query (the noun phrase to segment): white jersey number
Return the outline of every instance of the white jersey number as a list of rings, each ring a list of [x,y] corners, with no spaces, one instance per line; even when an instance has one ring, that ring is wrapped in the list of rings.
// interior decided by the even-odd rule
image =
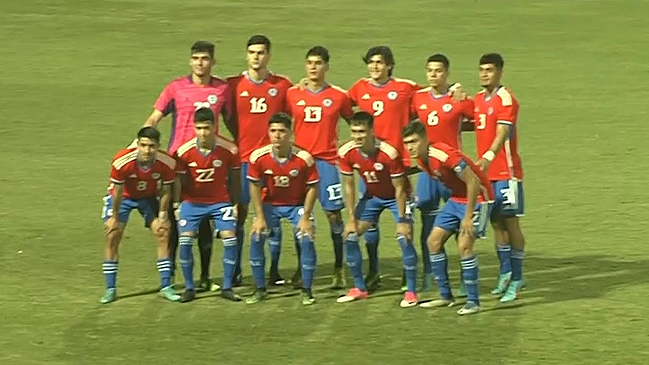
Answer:
[[[317,107],[309,106],[304,108],[305,118],[304,116],[304,121],[307,122],[317,122],[321,121],[322,117],[322,107]]]
[[[437,112],[436,110],[429,113],[427,120],[427,124],[430,126],[434,126],[438,124],[439,122],[439,118],[437,114]]]
[[[374,111],[373,116],[377,116],[381,115],[384,111],[384,105],[383,101],[377,100],[372,103],[372,107],[373,111]]]
[[[201,183],[205,183],[214,181],[213,177],[214,173],[214,168],[209,168],[207,169],[196,169],[197,176],[196,177],[195,181]]]
[[[255,114],[259,114],[264,113],[267,111],[268,107],[266,103],[266,99],[264,97],[258,98],[254,97],[250,99],[250,101],[251,106],[250,113]]]

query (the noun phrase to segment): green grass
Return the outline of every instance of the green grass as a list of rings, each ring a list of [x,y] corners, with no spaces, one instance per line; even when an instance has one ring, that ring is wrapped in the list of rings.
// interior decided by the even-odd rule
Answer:
[[[344,1],[312,2],[303,0],[254,2],[193,0],[29,1],[3,0],[0,6],[0,81],[2,158],[0,179],[1,297],[0,364],[152,364],[171,359],[175,362],[239,364],[395,364],[420,362],[470,364],[640,364],[648,357],[646,312],[649,272],[646,186],[649,89],[645,85],[649,52],[648,2],[643,0],[557,1]],[[282,290],[261,306],[231,305],[208,295],[189,305],[168,304],[150,292],[157,287],[154,243],[135,214],[122,246],[118,284],[122,299],[108,307],[97,304],[104,287],[101,272],[103,233],[99,215],[112,154],[129,141],[148,114],[157,95],[170,79],[187,72],[188,47],[198,38],[217,42],[218,74],[224,76],[242,71],[245,39],[260,31],[274,40],[272,70],[300,79],[304,53],[311,45],[325,44],[332,53],[330,81],[346,88],[366,73],[359,56],[372,44],[390,44],[397,58],[396,75],[424,82],[423,61],[431,52],[444,52],[451,58],[453,78],[477,92],[477,59],[484,52],[501,51],[507,60],[505,82],[521,100],[520,141],[526,174],[527,216],[523,222],[528,244],[527,275],[528,289],[514,305],[502,306],[486,294],[498,270],[491,238],[478,244],[485,312],[469,318],[458,318],[452,310],[399,309],[399,252],[386,214],[381,252],[387,287],[370,300],[345,306],[334,303],[338,293],[326,289],[332,256],[324,218],[320,213],[317,306],[302,308],[294,291]],[[288,277],[295,261],[292,247],[284,247],[283,266]],[[464,137],[469,155],[473,151],[472,134]],[[457,278],[457,258],[452,259],[453,277]],[[215,258],[214,275],[220,275],[219,260]]]

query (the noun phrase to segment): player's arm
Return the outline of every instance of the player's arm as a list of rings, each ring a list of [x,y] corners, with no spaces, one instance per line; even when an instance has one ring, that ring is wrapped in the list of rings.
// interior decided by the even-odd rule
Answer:
[[[460,230],[460,234],[465,234],[474,235],[473,216],[475,207],[477,203],[477,198],[480,191],[480,185],[481,183],[479,178],[476,174],[467,164],[464,160],[461,160],[453,170],[455,171],[457,175],[466,185],[466,194],[467,200],[465,212],[465,215],[461,223]]]
[[[392,184],[395,190],[395,197],[397,205],[398,212],[400,219],[406,219],[406,206],[408,197],[406,187],[406,181],[407,177],[404,175],[392,178]]]
[[[343,197],[349,216],[348,222],[356,222],[356,214],[355,210],[356,206],[356,196],[355,178],[353,174],[341,173],[342,177],[342,181]]]
[[[468,131],[475,131],[475,122],[474,111],[475,105],[474,101],[470,99],[465,99],[460,104],[462,108],[462,112],[463,118],[461,125],[461,132]]]
[[[124,185],[121,183],[117,183],[113,182],[113,194],[112,198],[113,200],[112,209],[113,213],[113,217],[117,217],[119,212],[119,208],[122,202],[123,198]]]
[[[164,113],[160,110],[154,109],[153,111],[144,123],[145,128],[146,126],[157,127],[159,123],[162,119],[164,117]]]
[[[158,218],[162,220],[168,220],[168,213],[169,205],[172,199],[172,184],[163,184],[160,191],[159,210],[158,214]]]
[[[307,219],[312,216],[313,210],[318,194],[318,182],[312,183],[307,185],[306,194],[304,204],[304,213],[303,217],[306,217]]]
[[[493,141],[490,147],[480,158],[477,163],[482,169],[482,170],[486,170],[491,162],[492,162],[502,148],[506,139],[509,137],[510,131],[511,126],[507,124],[498,123],[496,130],[496,136]]]

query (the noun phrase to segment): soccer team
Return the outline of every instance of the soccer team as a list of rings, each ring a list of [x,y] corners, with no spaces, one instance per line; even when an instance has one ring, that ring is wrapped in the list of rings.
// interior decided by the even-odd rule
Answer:
[[[420,209],[421,229],[419,237],[423,268],[421,292],[431,290],[434,280],[439,290],[439,299],[419,304],[423,307],[455,306],[457,297],[468,297],[458,315],[479,313],[478,262],[473,250],[475,239],[484,237],[489,220],[493,228],[501,271],[492,293],[505,302],[516,300],[523,285],[524,238],[518,221],[524,210],[521,161],[518,154],[516,126],[519,102],[501,83],[504,61],[499,54],[484,54],[479,61],[479,78],[483,90],[470,99],[460,84],[448,84],[450,61],[443,54],[430,55],[425,64],[428,87],[392,75],[395,63],[391,50],[384,46],[371,47],[364,58],[370,76],[359,80],[347,91],[326,82],[330,52],[318,45],[306,53],[306,76],[296,85],[268,70],[272,43],[264,35],[254,35],[246,43],[248,70],[225,80],[212,76],[214,45],[200,40],[191,47],[191,74],[172,81],[160,95],[135,142],[113,158],[109,189],[102,212],[106,236],[104,271],[107,288],[100,302],[109,303],[117,299],[118,248],[131,210],[137,209],[156,239],[162,296],[171,301],[191,302],[198,291],[221,289],[221,297],[234,301],[242,299],[231,289],[242,284],[241,256],[245,238],[244,226],[251,202],[254,210],[249,257],[256,291],[244,301],[250,305],[267,298],[266,286],[285,284],[278,270],[282,239],[281,218],[292,223],[299,266],[290,281],[295,288],[302,288],[301,303],[307,306],[315,302],[311,289],[316,266],[314,206],[318,200],[328,219],[334,255],[332,289],[346,287],[342,260],[347,262],[354,284],[338,303],[366,299],[380,284],[378,219],[383,210],[388,209],[394,217],[397,242],[402,250],[404,296],[400,307],[417,306],[417,253],[413,241],[413,205]],[[461,260],[461,285],[455,297],[450,287],[444,243],[455,235]],[[223,280],[221,286],[211,282],[209,274],[213,236],[223,242]],[[460,132],[474,130],[476,135],[478,160],[474,162],[462,152]],[[169,113],[173,118],[169,149],[161,150],[157,124]],[[177,246],[186,290],[179,296],[173,286]],[[194,286],[192,245],[197,237],[201,262],[200,281]],[[340,118],[348,122],[352,139],[339,143],[337,131]],[[363,276],[360,237],[365,240],[370,272]],[[219,136],[219,114],[235,141]],[[269,242],[270,270],[266,281],[265,240]],[[408,179],[410,174],[418,174],[414,192]],[[344,223],[342,208],[347,209],[348,217]],[[356,187],[354,169],[361,179]]]

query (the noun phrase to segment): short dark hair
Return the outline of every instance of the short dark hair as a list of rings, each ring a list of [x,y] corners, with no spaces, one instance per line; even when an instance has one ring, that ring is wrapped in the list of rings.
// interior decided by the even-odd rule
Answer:
[[[247,42],[246,48],[250,47],[252,45],[264,45],[266,49],[267,52],[270,52],[271,46],[271,42],[269,38],[264,35],[252,35]]]
[[[496,68],[502,70],[504,67],[504,60],[502,56],[500,54],[496,53],[490,53],[482,55],[479,61],[479,65],[490,64],[494,64]]]
[[[362,58],[366,65],[368,64],[370,59],[374,56],[378,55],[382,56],[383,60],[387,65],[392,66],[389,71],[387,75],[391,76],[394,69],[395,63],[394,57],[391,49],[387,46],[374,46],[369,49],[364,57]]]
[[[427,62],[426,60],[427,63],[434,62],[438,62],[443,64],[446,69],[449,69],[450,65],[450,61],[449,60],[445,55],[441,54],[437,53],[439,54],[434,54],[428,57]]]
[[[215,124],[216,119],[213,111],[211,108],[203,107],[198,109],[194,112],[194,121],[195,123],[200,122],[208,122],[213,125]]]
[[[191,54],[200,53],[204,52],[209,54],[211,58],[214,58],[214,54],[215,46],[213,43],[206,41],[199,40],[194,43],[191,48]]]
[[[404,127],[403,127],[401,135],[402,135],[402,139],[412,135],[416,134],[422,137],[427,137],[426,128],[422,122],[418,120],[415,120],[409,124]]]
[[[159,144],[160,142],[160,138],[161,136],[159,131],[154,127],[150,126],[147,126],[142,128],[138,131],[137,136],[138,140],[142,138],[147,138],[152,140]]]
[[[372,129],[373,127],[373,123],[374,119],[372,115],[371,114],[364,111],[359,111],[355,113],[354,113],[350,120],[349,119],[349,124],[350,126],[355,125],[363,125],[367,127],[368,129]]]
[[[273,115],[270,117],[268,125],[277,123],[282,124],[288,129],[290,130],[292,127],[292,120],[290,115],[286,113],[282,112]]]
[[[317,56],[321,57],[324,62],[328,64],[330,59],[329,51],[323,46],[315,46],[308,50],[308,51],[305,58],[307,58],[311,56]]]

